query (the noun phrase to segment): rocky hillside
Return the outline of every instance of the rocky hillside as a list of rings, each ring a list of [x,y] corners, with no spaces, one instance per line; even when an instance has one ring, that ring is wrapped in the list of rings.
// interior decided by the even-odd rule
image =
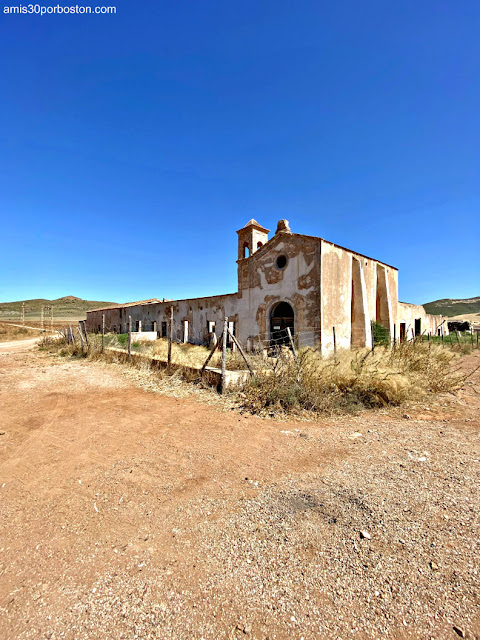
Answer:
[[[37,319],[40,318],[41,310],[43,306],[52,306],[54,318],[84,318],[86,311],[97,308],[117,304],[112,302],[86,300],[73,296],[66,296],[54,300],[42,299],[37,299],[0,303],[0,318],[7,319],[13,319],[20,318],[22,306],[23,302],[25,305],[25,318]]]
[[[430,302],[423,305],[427,312],[433,314],[440,314],[451,317],[467,314],[480,313],[480,297],[473,297],[475,298],[463,299],[443,299]]]

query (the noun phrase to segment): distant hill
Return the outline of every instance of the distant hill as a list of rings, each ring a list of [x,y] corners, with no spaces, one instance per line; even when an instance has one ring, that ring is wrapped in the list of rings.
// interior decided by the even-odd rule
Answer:
[[[427,303],[423,305],[428,314],[441,314],[450,317],[475,313],[480,313],[480,296],[468,299],[442,299]]]
[[[21,318],[22,303],[25,303],[25,317],[32,319],[39,319],[42,307],[47,306],[53,307],[53,312],[54,318],[64,319],[68,318],[77,319],[85,318],[86,311],[101,307],[116,305],[118,303],[103,301],[92,301],[86,300],[73,296],[65,296],[55,300],[41,299],[37,299],[0,303],[0,318],[7,319]]]

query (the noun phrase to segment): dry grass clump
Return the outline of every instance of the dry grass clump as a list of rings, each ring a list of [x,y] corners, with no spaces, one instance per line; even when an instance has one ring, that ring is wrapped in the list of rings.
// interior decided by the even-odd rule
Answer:
[[[172,363],[179,366],[199,368],[203,365],[210,353],[210,349],[204,346],[187,343],[180,343],[172,342]],[[152,342],[143,342],[139,343],[134,347],[135,351],[148,355],[155,356],[166,362],[168,354],[168,341],[165,337]],[[229,370],[241,370],[246,369],[246,365],[241,355],[228,349],[227,351],[226,368]],[[217,349],[209,362],[208,366],[220,368],[222,355],[221,350]],[[114,345],[112,341],[108,346],[117,346],[120,348],[125,348],[125,344]]]
[[[368,351],[341,351],[336,357],[322,358],[319,352],[309,348],[299,351],[297,363],[290,356],[271,359],[270,367],[258,372],[245,388],[243,406],[251,412],[260,414],[297,413],[305,411],[327,414],[352,413],[364,408],[383,407],[389,405],[400,405],[407,399],[418,399],[429,393],[453,390],[461,386],[465,378],[452,369],[451,362],[455,355],[435,346],[419,343],[405,343],[394,348],[377,347],[374,354]]]

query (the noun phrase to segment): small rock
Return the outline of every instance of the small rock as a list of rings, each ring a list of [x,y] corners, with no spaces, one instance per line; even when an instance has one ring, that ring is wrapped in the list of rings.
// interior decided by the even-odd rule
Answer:
[[[431,561],[429,564],[431,569],[434,571],[438,570],[439,568],[437,564],[435,562]]]
[[[410,415],[407,414],[403,414],[402,418],[409,420],[410,419]]]
[[[364,539],[370,540],[371,538],[371,537],[368,531],[364,530],[363,530],[361,531],[360,532],[360,537]]]
[[[248,623],[244,625],[243,630],[244,634],[248,634],[251,633],[252,628],[250,624],[248,624]]]
[[[453,630],[459,637],[464,638],[465,638],[465,633],[463,629],[455,625],[453,626]]]

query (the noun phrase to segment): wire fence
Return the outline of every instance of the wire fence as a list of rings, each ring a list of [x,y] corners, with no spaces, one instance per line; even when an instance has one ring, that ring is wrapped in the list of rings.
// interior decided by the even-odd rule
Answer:
[[[280,363],[292,358],[298,363],[297,350],[307,348],[321,352],[322,347],[321,334],[319,327],[302,327],[300,331],[292,332],[291,326],[273,330],[270,337],[264,338],[257,336],[247,339],[247,344],[242,344],[235,334],[233,324],[225,318],[221,335],[212,344],[208,356],[199,371],[201,378],[215,351],[221,350],[221,380],[220,389],[223,393],[226,388],[226,366],[227,350],[238,351],[245,364],[245,368],[253,377],[255,364],[254,358],[259,355],[270,361],[271,368],[276,371]],[[442,330],[441,335],[435,335],[425,332],[417,334],[412,330],[410,339],[407,333],[397,338],[396,333],[391,339],[388,333],[384,342],[376,342],[373,326],[369,344],[364,358],[368,357],[369,353],[374,353],[376,347],[381,345],[395,350],[399,344],[409,343],[414,347],[428,341],[429,345],[438,344],[445,348],[458,348],[465,344],[470,348],[480,348],[479,341],[480,332],[463,332],[455,331],[446,336]],[[73,344],[79,342],[82,350],[88,353],[90,346],[86,322],[81,320],[75,328],[71,325],[58,329],[59,334],[65,342]],[[184,343],[185,339],[179,340],[172,312],[168,323],[168,355],[167,364],[169,369],[172,365],[172,343]],[[332,326],[328,336],[329,340],[327,354],[333,353],[336,363],[337,355],[336,327]],[[128,336],[128,358],[132,358],[132,346],[133,334],[137,335],[130,315],[127,322]],[[105,350],[105,315],[99,328],[101,335],[101,351]],[[142,325],[135,325],[135,329],[142,329]],[[156,330],[156,323],[152,323],[152,329]]]

